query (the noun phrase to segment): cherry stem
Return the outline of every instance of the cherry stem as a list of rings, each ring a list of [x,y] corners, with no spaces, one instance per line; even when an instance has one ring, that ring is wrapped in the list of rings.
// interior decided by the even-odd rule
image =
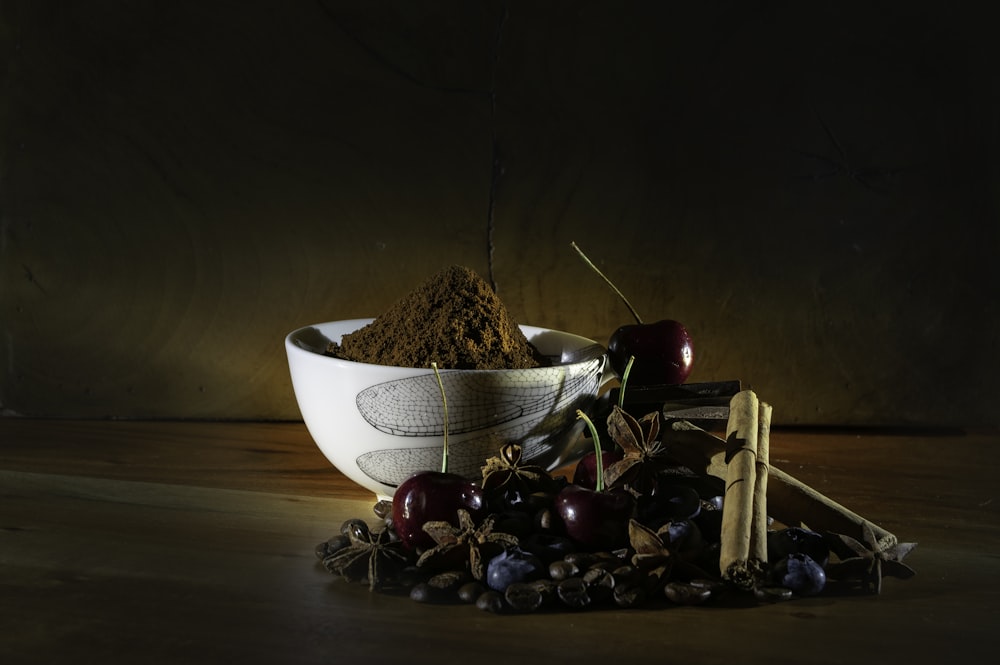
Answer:
[[[623,371],[619,389],[618,406],[623,409],[624,401],[625,389],[631,369],[635,359],[634,355],[631,355]]]
[[[591,437],[594,443],[596,468],[595,471],[595,490],[599,492],[604,491],[603,451],[600,444],[598,431],[592,421],[583,411],[578,409],[576,412],[577,418],[584,420],[590,431]]]
[[[442,380],[438,370],[437,363],[432,361],[431,366],[434,372],[442,398],[444,423],[443,421],[443,443],[442,462],[441,473],[447,473],[448,469],[448,409],[446,395]]]
[[[576,244],[575,242],[571,242],[571,245],[590,268],[605,281],[610,288],[615,292],[624,303],[635,319],[638,324],[642,324],[642,320],[632,305],[624,295],[583,252]]]

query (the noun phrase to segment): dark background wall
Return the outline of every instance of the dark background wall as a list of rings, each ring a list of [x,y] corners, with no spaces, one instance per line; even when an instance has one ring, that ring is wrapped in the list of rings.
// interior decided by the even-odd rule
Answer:
[[[286,332],[308,323],[376,314],[439,268],[459,262],[493,280],[512,313],[523,323],[560,328],[603,340],[630,315],[569,248],[574,239],[623,290],[646,319],[679,318],[694,334],[698,361],[691,380],[742,379],[775,406],[775,421],[784,424],[996,425],[998,309],[998,52],[987,17],[954,2],[632,2],[166,2],[5,0],[0,6],[0,407],[6,415],[98,417],[298,418],[281,343]]]

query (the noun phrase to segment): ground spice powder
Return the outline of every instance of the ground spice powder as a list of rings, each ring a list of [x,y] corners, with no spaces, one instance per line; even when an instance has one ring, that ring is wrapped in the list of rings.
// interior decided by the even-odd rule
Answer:
[[[375,364],[405,367],[428,367],[434,361],[441,369],[516,369],[536,367],[543,363],[499,298],[488,284],[473,270],[460,266],[451,266],[436,274],[393,305],[370,324],[343,337],[340,344],[331,345],[330,354],[344,359]]]

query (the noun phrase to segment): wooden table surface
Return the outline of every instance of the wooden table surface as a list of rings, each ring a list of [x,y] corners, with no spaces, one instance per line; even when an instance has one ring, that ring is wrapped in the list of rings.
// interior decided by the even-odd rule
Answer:
[[[993,432],[900,432],[773,430],[771,440],[772,463],[917,546],[906,560],[918,573],[910,580],[886,578],[881,596],[821,596],[748,607],[712,606],[495,615],[464,605],[426,605],[335,579],[318,564],[313,548],[349,517],[371,517],[372,497],[335,471],[317,451],[302,423],[225,423],[33,420],[5,418],[0,427],[0,663],[286,663],[601,662],[749,663],[978,662],[996,648],[1000,605],[1000,497],[996,497],[1000,434]]]

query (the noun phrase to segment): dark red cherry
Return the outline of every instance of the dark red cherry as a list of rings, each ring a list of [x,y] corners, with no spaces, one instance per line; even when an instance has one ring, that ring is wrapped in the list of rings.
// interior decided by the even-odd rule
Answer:
[[[575,468],[572,483],[576,485],[590,489],[596,489],[597,477],[597,456],[596,452],[589,452],[580,459]],[[601,453],[604,472],[610,466],[623,458],[623,453],[621,449],[617,448],[613,450],[606,450]]]
[[[654,323],[639,323],[620,326],[612,335],[608,344],[608,356],[611,367],[621,377],[630,358],[635,356],[628,379],[630,385],[673,385],[682,384],[690,374],[693,366],[694,354],[691,336],[682,324],[673,320],[661,320]]]
[[[571,484],[561,490],[554,500],[554,506],[563,523],[566,535],[578,544],[588,549],[600,551],[612,550],[626,545],[628,541],[628,522],[633,512],[634,500],[631,494],[623,490],[598,491]]]
[[[415,473],[401,483],[395,492],[392,501],[392,527],[404,545],[411,549],[426,549],[437,544],[422,528],[427,521],[446,521],[458,527],[458,509],[465,509],[476,522],[486,516],[486,500],[482,489],[460,475],[437,471],[424,471]]]

